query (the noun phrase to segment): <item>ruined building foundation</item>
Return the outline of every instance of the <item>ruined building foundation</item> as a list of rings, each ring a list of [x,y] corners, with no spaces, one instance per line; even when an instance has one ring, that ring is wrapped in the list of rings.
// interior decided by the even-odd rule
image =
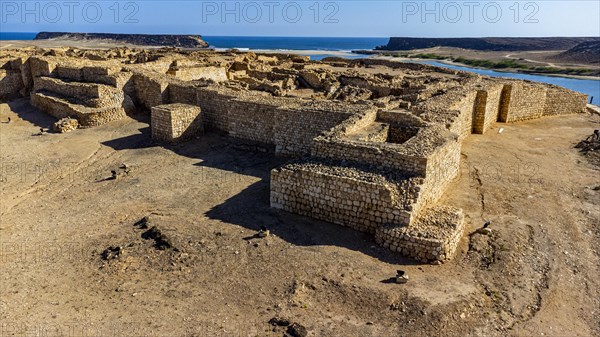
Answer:
[[[252,148],[288,157],[290,162],[271,171],[270,202],[274,208],[330,222],[372,234],[377,243],[388,249],[424,262],[452,259],[465,227],[462,210],[438,202],[459,173],[462,141],[472,134],[485,134],[494,124],[583,112],[586,106],[586,96],[560,87],[525,81],[492,78],[432,66],[373,59],[350,60],[331,57],[317,63],[301,56],[273,54],[261,55],[234,52],[114,49],[107,51],[64,50],[3,50],[0,56],[0,98],[5,99],[29,95],[34,106],[57,118],[72,117],[84,128],[102,125],[134,113],[151,113],[152,138],[156,141],[171,143],[198,137],[206,130],[216,130]]]

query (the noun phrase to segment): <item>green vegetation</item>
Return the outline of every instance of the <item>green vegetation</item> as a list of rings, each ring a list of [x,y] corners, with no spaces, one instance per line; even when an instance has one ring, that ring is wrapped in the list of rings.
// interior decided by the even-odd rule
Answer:
[[[416,58],[429,59],[444,60],[449,58],[444,56],[429,53],[427,54],[416,54],[409,57]]]
[[[530,67],[519,63],[514,60],[505,60],[498,62],[487,60],[483,60],[467,59],[462,57],[458,57],[453,59],[454,62],[465,64],[470,66],[477,67],[492,69],[526,69]]]

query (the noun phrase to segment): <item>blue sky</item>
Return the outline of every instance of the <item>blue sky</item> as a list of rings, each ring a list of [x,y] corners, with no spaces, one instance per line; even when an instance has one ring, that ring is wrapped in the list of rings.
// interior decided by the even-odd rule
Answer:
[[[89,32],[197,34],[210,35],[313,36],[355,36],[374,37],[403,36],[426,37],[529,36],[600,36],[600,0],[582,1],[409,1],[301,1],[254,1],[250,0],[234,1],[157,1],[153,0],[135,1],[64,1],[0,0],[0,30],[6,32],[66,31]]]

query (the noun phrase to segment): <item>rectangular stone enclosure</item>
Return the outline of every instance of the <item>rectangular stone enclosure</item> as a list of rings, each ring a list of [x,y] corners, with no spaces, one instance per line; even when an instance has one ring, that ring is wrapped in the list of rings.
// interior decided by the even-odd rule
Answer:
[[[173,104],[169,104],[152,107],[151,112],[151,119],[152,139],[159,142],[175,143],[189,139],[203,134],[203,126],[201,112],[201,108],[198,106],[178,103]]]

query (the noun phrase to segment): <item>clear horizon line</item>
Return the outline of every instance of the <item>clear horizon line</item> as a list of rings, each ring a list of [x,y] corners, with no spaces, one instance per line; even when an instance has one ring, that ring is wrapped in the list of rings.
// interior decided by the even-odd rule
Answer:
[[[470,38],[596,38],[600,39],[600,36],[583,36],[579,35],[567,36],[568,35],[559,36],[555,35],[551,36],[473,36],[442,36],[444,37],[436,36],[435,37],[429,36],[394,36],[390,35],[386,36],[315,36],[293,35],[209,35],[194,33],[137,33],[93,32],[71,31],[50,31],[45,30],[36,32],[26,31],[20,31],[0,32],[0,34],[18,33],[37,34],[42,32],[57,33],[70,33],[93,34],[113,34],[136,35],[198,35],[204,37],[262,37],[285,38],[434,38],[447,39]]]

